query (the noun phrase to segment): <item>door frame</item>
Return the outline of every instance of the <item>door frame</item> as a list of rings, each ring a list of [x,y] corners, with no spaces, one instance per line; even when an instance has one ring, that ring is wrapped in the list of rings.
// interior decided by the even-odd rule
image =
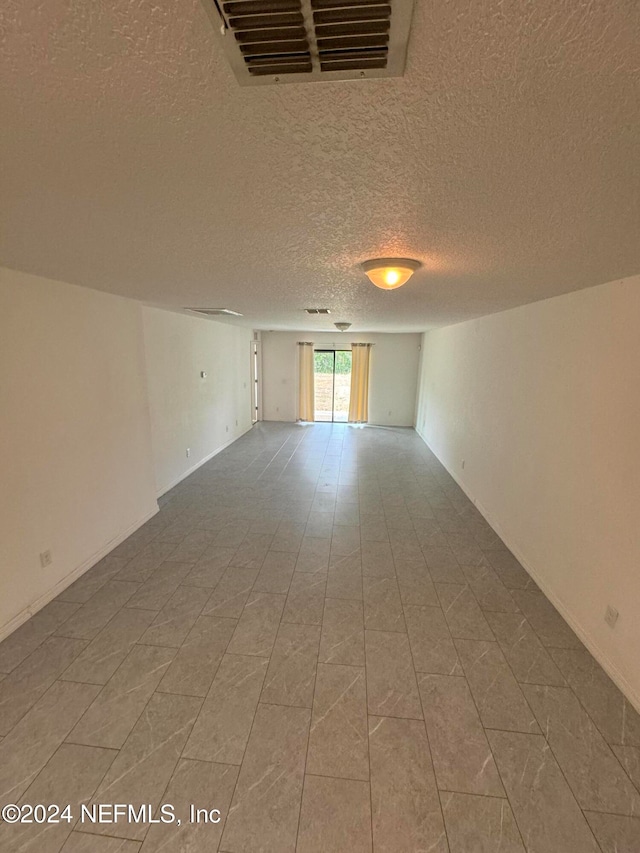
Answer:
[[[261,343],[258,339],[250,342],[250,397],[251,419],[252,425],[261,420],[262,408],[262,387],[261,374],[262,370],[261,349]]]

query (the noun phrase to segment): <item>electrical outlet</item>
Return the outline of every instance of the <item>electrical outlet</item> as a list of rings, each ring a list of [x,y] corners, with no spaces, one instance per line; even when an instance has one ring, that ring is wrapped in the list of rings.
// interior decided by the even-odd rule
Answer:
[[[226,429],[227,434],[229,432],[229,428],[227,424]]]
[[[236,419],[235,424],[236,427],[238,427],[238,419]]]
[[[610,605],[608,605],[606,609],[605,616],[605,622],[612,628],[614,628],[616,624],[619,617],[619,612],[615,608]]]
[[[461,462],[461,468],[464,469],[465,467],[465,462],[464,458]]]
[[[51,565],[53,561],[50,549],[40,553],[40,558],[41,568],[45,568]]]
[[[191,454],[191,450],[192,449],[188,448],[186,450],[186,457],[189,458],[190,458]]]

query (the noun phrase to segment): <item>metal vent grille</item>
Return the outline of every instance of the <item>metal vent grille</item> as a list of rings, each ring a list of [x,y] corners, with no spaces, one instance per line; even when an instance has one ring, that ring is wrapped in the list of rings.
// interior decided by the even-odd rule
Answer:
[[[289,0],[203,0],[205,8],[214,25],[236,76],[241,85],[399,76],[403,74],[413,4],[412,0]]]
[[[304,310],[307,314],[314,315],[326,315],[330,314],[330,309],[326,308],[308,308]]]
[[[207,316],[244,316],[240,313],[229,309],[211,308],[197,308],[189,307],[184,309],[190,312],[201,314]]]

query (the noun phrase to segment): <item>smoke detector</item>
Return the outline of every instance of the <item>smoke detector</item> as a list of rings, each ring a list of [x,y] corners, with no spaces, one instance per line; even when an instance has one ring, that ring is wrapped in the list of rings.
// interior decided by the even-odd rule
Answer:
[[[414,0],[348,0],[201,0],[213,26],[215,36],[224,52],[240,85],[257,85],[297,82],[331,81],[403,76]]]
[[[334,324],[339,331],[344,332],[348,330],[351,326],[353,324],[346,322],[336,322]]]

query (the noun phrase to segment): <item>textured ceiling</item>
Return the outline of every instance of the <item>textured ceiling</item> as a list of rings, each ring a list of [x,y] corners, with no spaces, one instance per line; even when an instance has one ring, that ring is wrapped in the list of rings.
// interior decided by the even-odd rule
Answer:
[[[240,310],[245,324],[264,329],[330,329],[334,320],[352,321],[354,330],[416,330],[461,320],[640,272],[640,5],[634,0],[416,0],[405,77],[391,80],[239,87],[219,50],[200,0],[3,0],[0,11],[0,264],[170,307],[202,305]],[[397,292],[377,291],[357,268],[362,259],[396,254],[421,259],[425,267]],[[303,307],[331,307],[332,317],[308,318]]]

